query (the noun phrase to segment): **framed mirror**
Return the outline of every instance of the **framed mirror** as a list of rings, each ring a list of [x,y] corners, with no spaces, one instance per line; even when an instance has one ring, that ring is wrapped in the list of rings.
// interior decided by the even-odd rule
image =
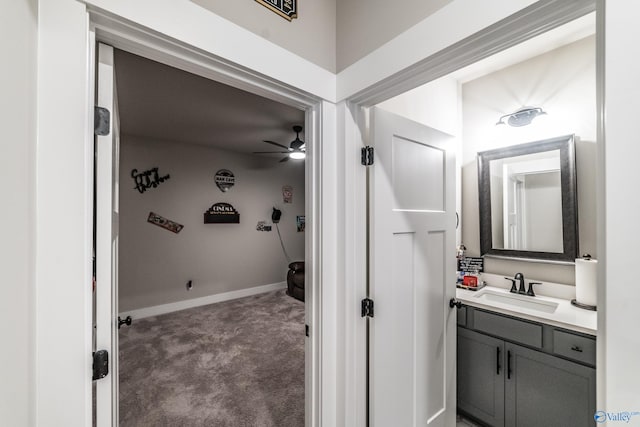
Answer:
[[[560,137],[502,148],[478,153],[479,214],[480,220],[480,243],[482,255],[573,262],[578,254],[578,226],[574,135]]]

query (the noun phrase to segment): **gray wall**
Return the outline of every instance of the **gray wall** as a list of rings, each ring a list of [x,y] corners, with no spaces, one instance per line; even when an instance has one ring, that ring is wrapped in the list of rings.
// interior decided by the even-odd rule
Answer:
[[[406,0],[393,2],[380,0],[337,0],[337,70],[341,71],[347,67],[426,18],[453,0]]]
[[[290,22],[253,0],[231,1],[207,0],[191,0],[196,4],[304,58],[332,72],[336,72],[336,0],[328,0],[298,1],[298,17]]]
[[[339,72],[423,20],[454,0],[405,0],[399,3],[376,0],[330,0],[298,1],[298,17],[289,22],[272,12],[253,0],[223,2],[215,0],[191,0],[196,4],[332,72]]]
[[[2,206],[0,220],[3,225],[2,240],[0,247],[0,272],[2,279],[0,289],[0,335],[2,339],[2,350],[0,354],[0,377],[2,381],[0,388],[0,424],[10,426],[30,426],[32,407],[32,380],[34,325],[34,291],[34,259],[35,163],[36,99],[35,90],[37,54],[37,2],[33,0],[14,0],[3,3],[0,15],[0,50],[3,56],[3,68],[0,83],[0,120],[3,140],[0,146],[0,158]]]
[[[562,135],[575,133],[580,139],[576,146],[580,245],[580,253],[589,253],[597,258],[596,237],[596,211],[595,190],[596,162],[595,37],[591,36],[571,44],[466,83],[462,87],[463,154],[462,159],[462,239],[470,255],[479,255],[479,227],[476,152]],[[562,266],[505,260],[487,259],[486,270],[492,273],[510,275],[520,271],[529,277],[552,282],[574,284],[574,266]],[[536,120],[532,125],[520,128],[494,125],[501,115],[512,112],[525,105],[543,107],[549,115]]]
[[[196,145],[151,141],[135,137],[123,136],[121,144],[120,195],[119,311],[125,311],[284,281],[288,264],[282,252],[275,228],[270,232],[260,232],[256,230],[257,221],[264,220],[270,222],[273,205],[282,210],[280,228],[286,248],[293,260],[304,260],[304,232],[296,232],[296,216],[305,214],[304,191],[304,162],[278,163],[279,157],[261,157],[239,154]],[[240,212],[240,224],[203,224],[203,213],[218,201],[230,203]],[[132,168],[142,171],[158,166],[160,174],[170,174],[169,180],[141,194],[133,188],[134,182],[130,175]],[[183,230],[176,234],[146,222],[150,210],[185,226]],[[223,168],[231,170],[236,178],[236,185],[224,194],[218,189],[213,180],[215,172]],[[291,185],[294,189],[293,204],[283,204],[282,185]],[[185,283],[193,279],[193,289],[186,292]]]

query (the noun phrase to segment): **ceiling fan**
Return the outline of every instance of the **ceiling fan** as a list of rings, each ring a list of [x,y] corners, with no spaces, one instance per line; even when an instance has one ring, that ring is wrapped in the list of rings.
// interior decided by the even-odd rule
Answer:
[[[289,147],[283,145],[276,142],[265,140],[263,142],[274,145],[283,149],[287,151],[269,152],[255,152],[252,154],[288,154],[279,162],[287,162],[290,158],[297,160],[304,159],[306,156],[306,152],[305,143],[299,139],[299,134],[302,130],[302,127],[298,125],[292,127],[295,133],[296,131],[296,138],[289,145]]]

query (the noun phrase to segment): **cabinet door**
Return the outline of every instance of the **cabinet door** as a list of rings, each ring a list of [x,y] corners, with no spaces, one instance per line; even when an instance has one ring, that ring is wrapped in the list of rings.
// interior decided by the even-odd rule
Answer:
[[[491,426],[504,427],[504,341],[497,339],[462,328],[458,328],[457,343],[457,404],[459,410]]]
[[[506,425],[517,427],[582,427],[595,425],[594,417],[595,407],[595,369],[515,345],[507,343],[505,347],[506,351],[505,406]]]

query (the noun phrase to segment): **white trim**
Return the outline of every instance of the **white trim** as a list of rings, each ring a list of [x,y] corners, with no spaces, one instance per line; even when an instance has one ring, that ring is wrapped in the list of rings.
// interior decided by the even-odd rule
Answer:
[[[337,85],[337,100],[347,99],[354,103],[371,106],[470,64],[593,11],[594,0],[543,0],[535,2],[528,0],[493,0],[488,8],[486,3],[473,0],[456,0],[338,74]]]
[[[92,127],[89,105],[89,38],[88,15],[80,2],[58,0],[38,3],[37,14],[38,25],[37,82],[33,85],[37,91],[37,145],[35,153],[35,242],[34,330],[33,398],[34,425],[90,426],[92,418],[92,323],[91,312],[92,290],[92,199],[93,141],[87,139],[88,129]],[[73,409],[61,411],[62,406]]]
[[[597,206],[596,215],[597,251],[599,262],[597,274],[597,283],[606,285],[597,287],[597,302],[599,312],[597,322],[598,338],[596,342],[596,399],[598,410],[607,408],[608,404],[607,398],[609,387],[609,381],[607,375],[607,361],[608,357],[607,346],[608,339],[607,328],[607,318],[611,316],[607,309],[607,287],[615,285],[616,281],[607,283],[607,250],[608,241],[606,233],[607,227],[607,199],[606,195],[607,179],[607,143],[605,123],[605,108],[607,104],[605,99],[606,79],[606,40],[608,36],[606,30],[606,0],[596,0],[597,4],[596,23],[596,83],[597,121],[596,184],[596,202]],[[617,307],[611,312],[627,314],[635,311],[635,309],[622,311]],[[621,281],[622,286],[626,285],[626,281]]]
[[[640,411],[637,386],[640,381],[640,367],[636,359],[640,351],[640,336],[636,330],[640,321],[640,295],[633,287],[634,282],[629,273],[637,263],[634,251],[629,251],[629,242],[636,240],[640,233],[640,224],[634,220],[634,212],[640,211],[640,198],[628,196],[636,191],[637,160],[640,155],[640,146],[636,143],[637,123],[634,113],[640,106],[638,75],[640,71],[640,63],[636,55],[629,55],[629,50],[635,41],[640,38],[640,3],[598,0],[598,29],[607,28],[603,36],[597,35],[599,86],[599,115],[597,180],[598,190],[598,301],[597,382],[598,386],[597,409],[608,412],[629,411]],[[630,424],[639,424],[640,416],[633,416]]]
[[[324,361],[335,359],[334,336],[321,333],[323,318],[334,318],[335,298],[331,299],[325,291],[339,286],[332,275],[335,267],[335,255],[330,246],[327,254],[322,250],[328,237],[332,240],[336,230],[332,224],[337,221],[333,210],[325,211],[324,204],[336,190],[337,184],[332,178],[336,173],[323,170],[335,164],[335,160],[323,161],[324,151],[335,146],[335,108],[331,102],[322,101],[311,93],[283,84],[275,79],[263,76],[222,59],[147,29],[106,12],[91,10],[90,15],[99,41],[109,41],[113,46],[220,82],[306,110],[305,137],[307,144],[306,181],[306,206],[307,218],[306,253],[308,267],[306,271],[306,322],[310,327],[310,335],[307,341],[305,375],[307,380],[305,395],[307,427],[318,427],[327,421],[331,426],[336,417],[334,404],[323,404],[323,397],[332,396],[336,381],[335,364],[324,365]]]
[[[461,40],[530,5],[536,0],[492,0],[489,7],[486,2],[479,2],[475,0],[454,0],[430,16],[348,67],[338,74],[337,101],[352,98],[354,94],[366,89],[397,73],[405,74],[407,68],[424,59],[429,57]]]
[[[336,75],[329,71],[203,8],[189,0],[160,1],[156,0],[84,0],[92,14],[93,23],[102,24],[96,17],[108,20],[115,17],[121,27],[135,27],[138,31],[155,36],[180,46],[183,51],[200,52],[215,58],[218,65],[236,69],[236,77],[241,73],[257,75],[268,78],[290,88],[296,88],[322,98],[335,102]],[[107,43],[113,42],[102,38]]]
[[[278,290],[286,288],[286,281],[264,285],[211,295],[164,304],[136,309],[119,313],[120,318],[125,318],[131,316],[135,320],[169,313],[220,302],[232,300],[245,297]]]
[[[342,237],[337,248],[340,262],[339,269],[343,283],[348,284],[338,296],[343,302],[337,313],[337,323],[345,326],[339,329],[338,353],[342,359],[338,369],[339,392],[338,397],[338,413],[341,417],[337,425],[361,427],[366,425],[366,396],[362,391],[366,383],[366,342],[366,324],[360,316],[359,308],[361,300],[367,296],[366,283],[367,270],[366,265],[366,252],[363,247],[366,237],[366,192],[366,168],[360,164],[360,149],[364,144],[365,129],[358,126],[359,120],[355,113],[362,111],[346,102],[340,102],[338,106],[338,123],[339,171],[338,180],[343,183],[338,194],[341,213],[340,233]]]

